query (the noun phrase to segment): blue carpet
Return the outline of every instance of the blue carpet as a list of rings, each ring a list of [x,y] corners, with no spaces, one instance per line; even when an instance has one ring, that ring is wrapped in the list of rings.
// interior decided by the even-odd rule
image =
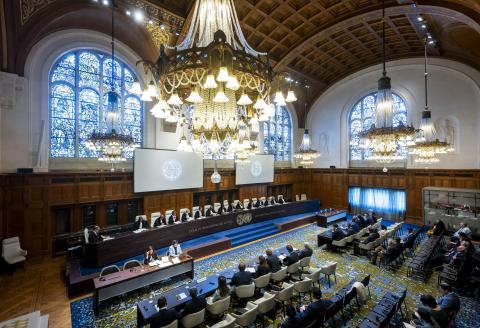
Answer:
[[[406,288],[408,292],[406,301],[410,315],[419,303],[418,299],[421,293],[431,294],[438,298],[439,294],[436,283],[438,273],[434,273],[426,283],[406,277],[406,271],[405,267],[393,271],[382,269],[372,265],[363,257],[358,257],[345,253],[340,254],[329,252],[322,248],[315,247],[311,265],[319,267],[333,261],[337,262],[337,282],[330,287],[326,281],[322,280],[322,289],[325,298],[329,298],[352,279],[361,279],[368,274],[372,275],[371,286],[372,297],[349,321],[345,327],[354,327],[370,310],[387,291],[399,292]],[[173,280],[157,284],[117,298],[101,307],[100,317],[94,318],[92,307],[92,296],[71,303],[72,328],[97,327],[101,328],[120,327],[136,327],[136,301],[152,297],[188,281],[187,277]],[[242,261],[250,260],[263,253],[266,248],[279,248],[289,243],[299,249],[306,240],[314,246],[319,227],[313,224],[274,236],[195,262],[195,280],[210,275],[218,271],[235,265]],[[475,328],[480,327],[480,303],[471,298],[461,297],[462,307],[457,319],[457,328]],[[279,315],[276,319],[274,324],[270,323],[266,327],[271,327],[282,322],[283,318]],[[343,327],[338,322],[337,327]],[[390,222],[385,222],[387,226]]]
[[[221,239],[226,237],[232,239],[232,246],[237,246],[280,232],[280,230],[274,225],[296,219],[315,215],[316,211],[307,213],[297,214],[252,224],[246,225],[205,236],[182,242],[181,246],[184,250],[201,244]],[[80,272],[82,276],[93,274],[101,271],[102,267],[92,268],[81,266],[80,268]],[[136,260],[143,261],[143,253],[137,256],[125,259],[124,259],[115,263],[114,264],[121,268],[125,262],[135,259]],[[166,254],[168,247],[164,247],[156,250],[157,254]]]

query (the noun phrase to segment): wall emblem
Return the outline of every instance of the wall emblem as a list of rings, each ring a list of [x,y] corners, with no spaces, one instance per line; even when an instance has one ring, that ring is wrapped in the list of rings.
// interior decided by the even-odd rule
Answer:
[[[250,223],[252,221],[253,217],[251,213],[240,213],[242,214],[238,214],[236,218],[237,225],[241,225]]]
[[[260,161],[256,160],[251,164],[250,171],[252,175],[252,176],[257,177],[261,175],[262,171],[262,165]]]
[[[176,181],[182,174],[182,167],[181,163],[177,160],[168,160],[163,163],[162,168],[162,173],[165,178],[170,181]]]

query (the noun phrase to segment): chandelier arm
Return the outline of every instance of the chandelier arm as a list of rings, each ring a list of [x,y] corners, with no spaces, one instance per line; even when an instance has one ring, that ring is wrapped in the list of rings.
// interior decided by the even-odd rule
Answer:
[[[385,18],[385,0],[382,0],[382,38],[383,64],[383,75],[386,76],[386,51],[385,32],[386,27]]]
[[[427,62],[427,40],[425,37],[424,46],[424,70],[425,96],[425,110],[428,110],[428,81]]]

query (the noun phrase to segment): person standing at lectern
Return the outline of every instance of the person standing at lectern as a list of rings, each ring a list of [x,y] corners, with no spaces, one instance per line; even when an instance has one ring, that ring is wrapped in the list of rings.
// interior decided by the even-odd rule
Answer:
[[[97,225],[95,225],[93,229],[93,230],[90,231],[88,237],[88,242],[91,243],[96,243],[101,242],[103,241],[103,237],[100,234],[100,227]]]
[[[174,257],[178,257],[180,256],[182,252],[181,247],[177,240],[173,240],[172,244],[169,248],[168,253],[168,255]]]
[[[149,250],[144,254],[144,264],[146,265],[153,261],[158,260],[158,257],[154,249],[153,250],[153,246],[149,246]]]

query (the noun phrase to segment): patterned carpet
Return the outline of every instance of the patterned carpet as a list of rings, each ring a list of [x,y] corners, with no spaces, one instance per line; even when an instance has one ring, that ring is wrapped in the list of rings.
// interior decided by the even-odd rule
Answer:
[[[435,296],[439,295],[436,285],[437,277],[436,273],[425,283],[407,278],[405,266],[393,271],[382,269],[369,263],[366,258],[353,256],[347,253],[339,254],[329,252],[315,246],[312,261],[312,266],[319,267],[329,262],[338,262],[337,271],[337,283],[328,288],[328,284],[323,281],[324,298],[329,298],[338,290],[352,279],[361,279],[370,273],[372,277],[371,284],[372,299],[348,321],[346,327],[354,327],[370,310],[387,291],[393,291],[399,293],[406,287],[408,292],[406,300],[410,315],[417,304],[420,294],[431,294]],[[148,298],[175,287],[185,282],[184,278],[180,277],[174,280],[163,282],[113,300],[113,301],[102,306],[100,316],[95,318],[92,308],[92,296],[71,303],[72,328],[87,327],[136,327],[136,302],[141,299]],[[219,270],[237,265],[239,261],[248,261],[263,253],[266,248],[279,248],[289,243],[298,248],[302,248],[303,242],[307,241],[312,245],[316,245],[316,236],[319,232],[319,228],[315,225],[310,225],[240,247],[218,255],[196,261],[195,266],[195,278],[198,279],[212,274]],[[471,298],[462,297],[462,308],[457,319],[457,326],[461,328],[480,327],[480,302],[475,301]],[[283,319],[278,318],[270,327],[275,326]]]

